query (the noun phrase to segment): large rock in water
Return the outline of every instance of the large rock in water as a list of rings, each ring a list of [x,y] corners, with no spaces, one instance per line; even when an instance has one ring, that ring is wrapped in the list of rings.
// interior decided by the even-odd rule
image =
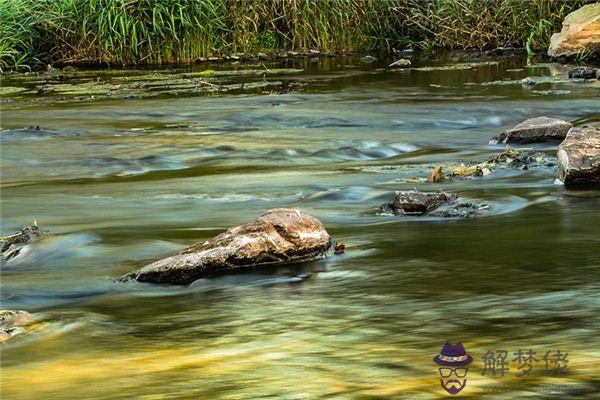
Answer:
[[[540,117],[528,119],[517,125],[513,128],[507,131],[501,133],[493,137],[489,142],[490,144],[521,143],[532,143],[550,141],[559,141],[564,139],[572,125],[570,122],[543,116]]]
[[[566,185],[586,183],[600,183],[600,129],[591,127],[577,127],[571,129],[562,143],[558,146],[558,179]]]
[[[552,35],[548,52],[551,57],[575,57],[582,53],[587,53],[596,55],[600,55],[600,3],[586,5],[575,11],[567,15],[563,23],[562,31]]]
[[[178,254],[158,261],[141,268],[129,276],[139,281],[156,283],[187,284],[204,277],[248,267],[306,261],[320,256],[327,252],[333,245],[332,239],[320,221],[313,217],[295,209],[282,209],[271,209],[255,220],[247,224],[231,228],[208,241],[191,245]]]

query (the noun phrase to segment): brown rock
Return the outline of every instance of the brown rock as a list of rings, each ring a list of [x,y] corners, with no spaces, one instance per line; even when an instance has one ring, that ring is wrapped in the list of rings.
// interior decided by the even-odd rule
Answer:
[[[249,267],[264,265],[307,261],[323,255],[333,246],[332,239],[319,220],[297,209],[271,209],[249,224],[234,227],[205,242],[193,244],[176,255],[157,261],[142,268],[130,275],[134,279],[145,282],[177,284],[188,284],[199,278]]]
[[[548,52],[551,57],[575,57],[582,53],[600,54],[600,3],[586,5],[567,15],[563,23],[562,31],[552,35]]]
[[[530,143],[563,140],[569,130],[573,125],[569,122],[543,116],[540,117],[528,119],[517,125],[513,128],[497,135],[490,139],[489,144],[520,143]]]
[[[587,183],[600,183],[600,129],[592,127],[578,127],[570,129],[564,141],[558,146],[558,180],[567,185]]]

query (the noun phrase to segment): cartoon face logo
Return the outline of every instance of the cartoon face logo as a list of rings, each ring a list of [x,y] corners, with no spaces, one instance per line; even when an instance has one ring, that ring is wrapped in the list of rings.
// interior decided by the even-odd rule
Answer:
[[[433,361],[440,366],[438,369],[440,377],[440,383],[442,388],[452,395],[459,393],[466,385],[467,380],[466,377],[468,370],[466,366],[470,364],[473,360],[471,356],[467,354],[461,342],[454,345],[447,341],[442,348],[440,354],[434,357]]]

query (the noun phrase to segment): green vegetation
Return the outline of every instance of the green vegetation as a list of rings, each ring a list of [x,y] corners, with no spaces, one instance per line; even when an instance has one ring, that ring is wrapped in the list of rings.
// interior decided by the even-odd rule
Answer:
[[[552,31],[557,30],[565,15],[591,0],[433,0],[429,1],[407,0],[169,0],[0,0],[0,70],[39,67],[49,63],[98,63],[121,65],[187,63],[202,57],[232,54],[297,50],[385,52],[394,47],[416,46],[422,48],[486,48],[516,46],[531,51],[546,45]]]

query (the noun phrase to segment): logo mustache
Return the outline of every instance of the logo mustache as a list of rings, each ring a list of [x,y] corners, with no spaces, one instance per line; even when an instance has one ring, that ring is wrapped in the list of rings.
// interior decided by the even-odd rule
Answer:
[[[445,386],[448,387],[453,386],[462,387],[462,382],[458,380],[449,380],[445,382]]]

